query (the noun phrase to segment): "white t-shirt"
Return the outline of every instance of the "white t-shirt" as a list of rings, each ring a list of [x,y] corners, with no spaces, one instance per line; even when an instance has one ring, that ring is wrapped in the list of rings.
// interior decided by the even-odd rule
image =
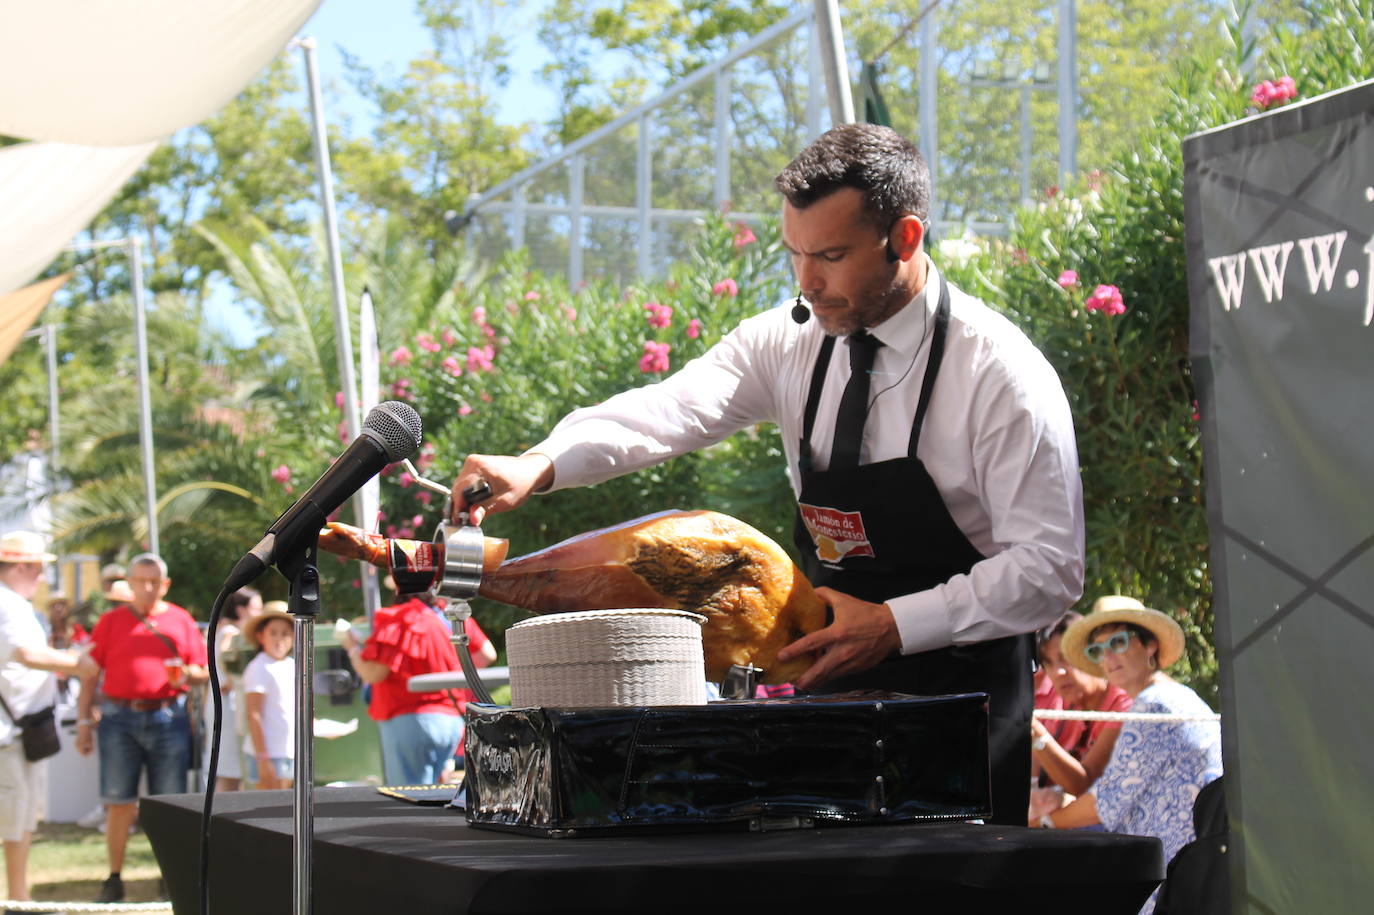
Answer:
[[[264,652],[258,654],[247,666],[243,675],[244,695],[264,694],[262,725],[268,756],[275,758],[294,758],[294,691],[295,663],[291,656],[276,661]],[[247,755],[253,756],[255,752],[250,728],[246,728],[242,748]]]
[[[21,647],[47,647],[47,638],[31,603],[0,582],[0,661],[0,693],[14,715],[20,717],[56,703],[56,680],[52,673],[28,667],[12,659],[15,649]],[[0,745],[8,745],[17,735],[17,729],[7,715],[0,711]]]

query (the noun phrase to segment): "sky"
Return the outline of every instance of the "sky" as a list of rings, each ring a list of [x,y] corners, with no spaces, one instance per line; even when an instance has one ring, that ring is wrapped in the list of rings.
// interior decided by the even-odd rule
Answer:
[[[341,49],[350,53],[384,77],[400,74],[410,61],[431,49],[429,36],[415,12],[414,0],[325,0],[299,32],[299,37],[316,39],[319,77],[326,88],[324,102],[325,119],[334,124],[349,120],[349,132],[355,135],[366,133],[376,117],[369,104],[350,84]],[[527,0],[515,16],[520,26],[512,59],[512,78],[498,101],[497,120],[511,124],[546,120],[555,108],[553,92],[536,82],[535,75],[548,57],[535,37],[535,19],[545,0]],[[249,314],[233,304],[229,288],[213,290],[208,305],[212,321],[229,332],[238,344],[247,344],[262,331]],[[294,56],[299,77],[304,82],[304,66],[299,49],[282,52]],[[308,105],[302,92],[301,105]]]
[[[300,36],[316,38],[321,81],[332,85],[334,94],[325,102],[338,104],[352,121],[355,131],[362,131],[373,118],[365,101],[351,89],[340,46],[382,75],[398,75],[411,60],[430,50],[429,36],[417,16],[413,0],[325,0],[300,31]],[[535,81],[535,74],[548,57],[537,40],[535,20],[545,0],[526,0],[513,15],[516,22],[511,82],[502,95],[496,119],[511,124],[544,119],[553,109],[555,100],[552,92]]]

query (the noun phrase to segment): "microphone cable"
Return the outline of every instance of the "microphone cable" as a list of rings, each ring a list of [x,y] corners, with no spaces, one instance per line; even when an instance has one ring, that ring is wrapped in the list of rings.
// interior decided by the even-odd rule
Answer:
[[[203,774],[206,781],[202,816],[200,850],[200,915],[209,915],[209,881],[210,831],[222,733],[222,694],[220,690],[216,652],[217,629],[222,606],[231,592],[226,586],[220,591],[211,608],[206,635],[210,690],[213,713],[208,767]]]

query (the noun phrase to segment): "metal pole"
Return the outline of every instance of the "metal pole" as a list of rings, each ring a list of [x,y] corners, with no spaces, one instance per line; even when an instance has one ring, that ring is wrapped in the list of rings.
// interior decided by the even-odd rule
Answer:
[[[569,285],[577,292],[583,281],[582,223],[583,215],[585,167],[585,158],[579,154],[572,157],[569,163],[570,179],[570,198],[569,265],[568,271]]]
[[[1031,122],[1031,84],[1025,83],[1021,84],[1020,164],[1020,185],[1022,206],[1029,206],[1031,202],[1031,167],[1032,145]]]
[[[306,36],[291,42],[303,50],[312,118],[312,134],[325,227],[326,251],[332,291],[339,378],[345,402],[344,412],[351,440],[356,439],[362,430],[354,368],[350,318],[346,301],[326,125],[316,59],[316,41]],[[369,530],[372,519],[362,517],[365,509],[360,495],[355,494],[353,502],[359,526]]]
[[[716,76],[714,90],[715,132],[714,205],[720,208],[732,199],[731,160],[731,148],[733,137],[733,126],[731,110],[731,94],[732,72],[729,67],[721,67]]]
[[[938,146],[938,84],[937,23],[938,9],[931,8],[922,18],[920,24],[920,48],[918,100],[919,120],[919,147],[927,162],[931,179],[931,188],[929,214],[932,221],[938,223],[941,209],[938,202],[940,196]]]
[[[822,59],[825,71],[832,126],[854,122],[854,109],[838,5],[838,0],[814,0],[816,21],[820,28]]]
[[[1060,185],[1066,184],[1077,171],[1077,109],[1078,91],[1077,68],[1077,31],[1076,0],[1059,0],[1058,19],[1058,50],[1057,85]]]
[[[638,231],[637,246],[637,273],[640,278],[649,277],[652,267],[652,227],[651,216],[652,194],[652,153],[650,133],[652,129],[653,114],[647,111],[639,118],[637,132],[636,197]]]
[[[149,385],[145,296],[141,260],[141,240],[135,236],[126,240],[131,267],[135,322],[137,374],[140,414],[140,437],[145,495],[145,510],[147,522],[149,550],[160,555],[156,503],[156,484],[153,449],[151,409]]]
[[[822,92],[824,80],[824,66],[822,60],[820,26],[813,15],[808,33],[808,81],[806,117],[807,139],[812,139],[822,134]]]
[[[527,213],[526,209],[527,197],[527,186],[522,184],[516,187],[512,193],[512,212],[513,216],[512,239],[512,247],[517,250],[526,247]]]
[[[57,324],[47,324],[44,329],[48,378],[48,386],[50,421],[50,452],[49,463],[50,471],[55,482],[60,469],[59,428],[59,401],[57,365]]]

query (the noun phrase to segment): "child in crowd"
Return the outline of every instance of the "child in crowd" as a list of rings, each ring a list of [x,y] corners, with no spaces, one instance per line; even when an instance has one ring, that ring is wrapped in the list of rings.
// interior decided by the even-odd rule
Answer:
[[[243,627],[244,639],[262,650],[247,666],[242,677],[246,708],[247,730],[243,743],[247,781],[263,789],[290,788],[294,779],[294,694],[295,662],[291,655],[294,645],[294,634],[291,615],[282,611],[268,610],[249,620]]]

